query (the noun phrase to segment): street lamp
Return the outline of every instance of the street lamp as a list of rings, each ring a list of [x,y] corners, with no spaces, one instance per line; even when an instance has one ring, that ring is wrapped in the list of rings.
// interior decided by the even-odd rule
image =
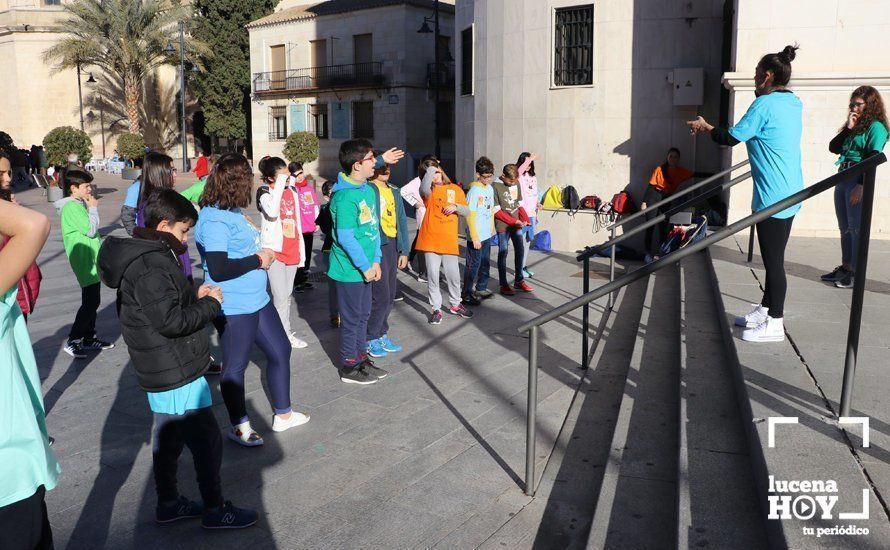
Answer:
[[[439,40],[440,36],[439,19],[439,0],[434,0],[434,14],[432,18],[434,25],[434,29],[432,32],[429,26],[430,18],[425,16],[421,27],[417,32],[421,34],[425,34],[434,33],[434,73],[433,77],[434,95],[434,123],[435,145],[435,157],[441,161],[440,126],[439,90],[440,84],[439,55]]]
[[[180,67],[179,71],[180,81],[180,100],[181,122],[182,163],[182,168],[183,172],[189,172],[191,168],[187,148],[185,94],[186,94],[185,71],[185,51],[184,22],[179,22],[179,41]],[[171,56],[175,52],[175,49],[171,41],[163,51]]]

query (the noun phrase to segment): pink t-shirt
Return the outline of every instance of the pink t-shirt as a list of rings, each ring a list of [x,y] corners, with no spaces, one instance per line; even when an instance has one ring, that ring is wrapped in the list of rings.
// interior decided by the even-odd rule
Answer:
[[[315,220],[318,214],[319,208],[316,192],[314,186],[307,184],[308,180],[304,180],[300,183],[298,183],[295,187],[299,200],[302,230],[303,233],[313,233],[316,229]]]
[[[416,208],[416,213],[415,215],[418,228],[422,225],[423,220],[426,209],[424,202],[420,194],[421,179],[418,176],[406,184],[400,189],[400,193],[404,200]]]
[[[532,161],[527,158],[525,162],[519,167],[519,184],[522,197],[520,205],[529,217],[536,217],[538,201],[538,182],[536,176],[529,175],[527,171],[530,167]]]

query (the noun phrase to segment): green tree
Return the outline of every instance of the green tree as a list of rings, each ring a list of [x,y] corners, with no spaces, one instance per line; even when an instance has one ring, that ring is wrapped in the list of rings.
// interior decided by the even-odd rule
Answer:
[[[0,151],[1,151],[11,158],[11,156],[15,153],[16,149],[13,142],[12,138],[7,133],[0,131]]]
[[[44,137],[43,142],[48,161],[52,165],[64,165],[67,161],[68,154],[76,153],[81,161],[86,163],[91,159],[92,153],[92,143],[89,137],[85,132],[70,126],[64,126],[53,129]]]
[[[179,44],[179,22],[189,22],[190,11],[176,2],[156,0],[76,0],[63,6],[68,17],[58,25],[63,31],[63,38],[44,52],[44,60],[58,71],[75,68],[78,64],[82,67],[98,67],[109,75],[119,78],[123,85],[126,112],[130,133],[141,133],[142,125],[141,116],[144,79],[160,66],[179,63],[178,53],[172,56],[164,51],[168,43]],[[193,58],[198,55],[210,55],[206,45],[186,35],[186,53]]]
[[[195,38],[207,43],[214,56],[201,58],[204,69],[197,77],[196,93],[205,117],[205,131],[210,136],[235,140],[248,138],[250,110],[251,79],[249,57],[249,37],[245,25],[273,12],[278,0],[195,0],[193,4],[198,16],[194,19],[193,32]]]
[[[314,133],[303,131],[291,133],[287,138],[283,152],[286,158],[290,161],[295,161],[305,165],[316,160],[319,155],[319,139]]]
[[[131,161],[143,157],[145,153],[145,143],[141,135],[129,133],[124,133],[119,136],[117,142],[117,148],[119,152]]]

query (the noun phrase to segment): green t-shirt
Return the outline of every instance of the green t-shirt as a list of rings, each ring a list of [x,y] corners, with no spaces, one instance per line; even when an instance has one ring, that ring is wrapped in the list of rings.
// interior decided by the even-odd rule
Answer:
[[[380,249],[380,237],[378,217],[379,209],[377,195],[369,183],[355,183],[341,173],[334,188],[330,203],[330,211],[333,222],[333,243],[329,260],[328,276],[334,280],[342,282],[363,282],[363,272],[371,267],[373,263],[379,261]]]
[[[81,287],[85,287],[100,282],[97,270],[97,258],[101,243],[98,231],[92,236],[88,236],[91,231],[91,225],[88,210],[80,200],[70,200],[64,204],[61,210],[61,226],[64,248],[73,271]]]
[[[180,193],[180,194],[186,198],[191,202],[198,203],[203,192],[206,184],[206,178],[202,178],[195,183],[191,186]]]
[[[845,139],[842,152],[837,162],[839,164],[846,161],[861,162],[864,156],[871,151],[882,151],[888,139],[888,130],[881,121],[875,120],[869,126],[865,132],[850,135]]]
[[[16,300],[17,286],[13,286],[0,299],[0,404],[3,426],[0,430],[0,464],[4,465],[0,478],[0,508],[4,507],[32,496],[42,484],[48,490],[55,488],[60,469],[53,451],[49,448],[40,380],[27,328]]]

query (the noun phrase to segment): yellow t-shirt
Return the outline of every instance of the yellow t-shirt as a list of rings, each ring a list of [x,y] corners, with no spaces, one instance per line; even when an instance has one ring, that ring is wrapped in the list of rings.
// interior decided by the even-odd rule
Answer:
[[[392,189],[387,185],[376,181],[374,182],[378,189],[380,194],[380,214],[381,227],[385,235],[389,238],[395,238],[397,235],[397,223],[395,201],[394,195]]]

